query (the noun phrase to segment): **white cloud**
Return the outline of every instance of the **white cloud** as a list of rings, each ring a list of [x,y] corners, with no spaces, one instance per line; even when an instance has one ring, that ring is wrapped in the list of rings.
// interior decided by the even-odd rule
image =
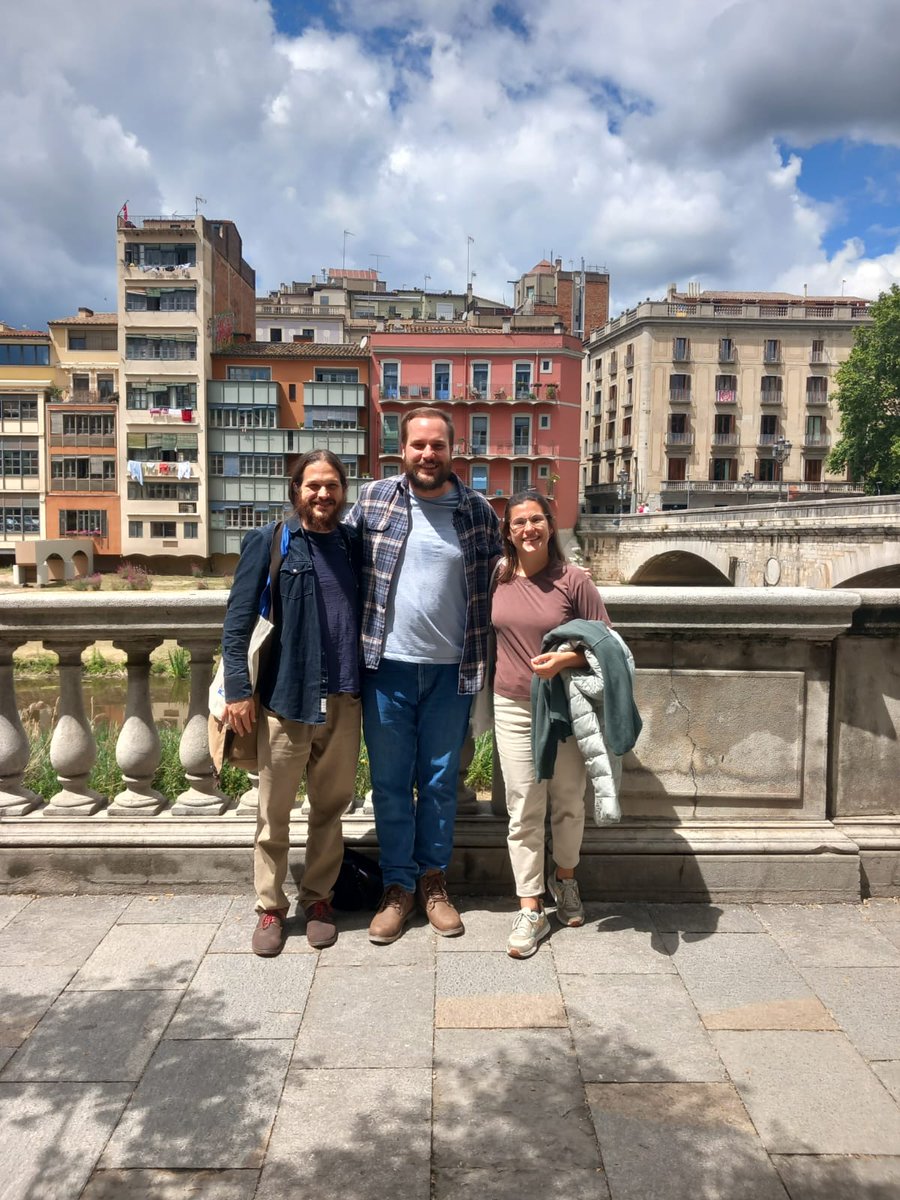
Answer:
[[[510,5],[529,35],[493,20],[490,0],[383,0],[376,10],[358,0],[341,2],[342,28],[313,25],[296,38],[280,35],[264,0],[92,0],[91,5],[39,0],[6,13],[0,55],[0,162],[0,319],[37,324],[113,293],[114,214],[126,198],[133,213],[192,212],[195,195],[207,196],[206,214],[235,219],[262,290],[340,262],[343,229],[349,229],[348,265],[372,267],[376,251],[390,283],[463,287],[468,235],[479,293],[510,296],[508,281],[548,253],[609,267],[615,308],[696,277],[703,286],[796,287],[877,291],[895,276],[900,252],[871,258],[857,239],[829,255],[822,246],[841,206],[817,203],[803,193],[802,151],[783,163],[776,144],[803,146],[843,136],[900,145],[900,80],[892,44],[894,0],[792,0],[670,0],[526,0]],[[896,196],[896,180],[875,178],[867,192]],[[884,228],[900,224],[887,205]]]

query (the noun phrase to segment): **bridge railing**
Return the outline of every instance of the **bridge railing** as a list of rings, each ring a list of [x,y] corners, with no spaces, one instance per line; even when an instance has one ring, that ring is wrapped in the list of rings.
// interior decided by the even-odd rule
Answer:
[[[856,519],[862,522],[884,519],[895,521],[900,517],[900,495],[848,497],[802,501],[796,500],[758,503],[751,499],[748,503],[701,509],[683,509],[660,512],[609,514],[580,514],[578,528],[587,532],[597,532],[617,528],[622,530],[700,524],[723,526],[730,524],[744,526],[749,523],[763,524],[778,520],[790,522]]]

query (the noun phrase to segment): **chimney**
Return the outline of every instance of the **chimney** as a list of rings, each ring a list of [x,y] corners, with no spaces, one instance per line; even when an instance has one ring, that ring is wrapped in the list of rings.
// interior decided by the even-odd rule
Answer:
[[[561,270],[562,266],[562,259],[557,257],[554,261],[554,266],[557,271]]]
[[[666,298],[669,302],[673,301],[677,292],[677,284],[673,282],[668,285],[667,290]]]
[[[554,335],[562,335],[564,332],[564,324],[561,319],[557,319],[553,325],[553,331]]]
[[[94,310],[88,307],[83,306],[79,306],[78,311],[78,315],[81,317],[90,317],[94,316]]]
[[[503,334],[509,334],[511,331],[511,319],[508,315],[502,318],[502,324],[501,326]]]

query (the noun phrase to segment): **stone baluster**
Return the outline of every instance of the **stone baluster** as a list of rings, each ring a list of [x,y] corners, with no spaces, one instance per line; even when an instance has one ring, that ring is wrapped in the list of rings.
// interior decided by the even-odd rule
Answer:
[[[151,784],[161,758],[161,744],[152,713],[149,685],[151,651],[161,642],[157,637],[125,643],[114,642],[116,648],[127,651],[127,685],[126,718],[119,735],[116,747],[116,760],[123,774],[125,786],[115,797],[109,808],[110,815],[129,817],[154,816],[167,806],[166,798],[152,788]]]
[[[106,799],[88,787],[87,780],[96,759],[96,743],[93,730],[85,710],[82,685],[82,660],[83,644],[56,643],[45,641],[45,647],[59,656],[59,715],[50,744],[50,761],[59,778],[61,790],[54,794],[44,812],[47,817],[78,817],[92,815],[105,805]]]
[[[213,765],[209,750],[208,720],[209,708],[209,688],[212,676],[212,662],[216,643],[204,641],[184,641],[180,643],[189,650],[191,659],[191,680],[188,718],[180,741],[179,756],[188,781],[188,788],[178,796],[172,810],[175,815],[195,815],[204,816],[221,815],[229,805],[228,799],[217,787]]]
[[[257,818],[259,809],[259,775],[255,772],[248,772],[250,784],[249,788],[240,796],[235,816]]]
[[[41,797],[24,786],[22,780],[30,758],[30,744],[18,712],[15,690],[13,666],[13,645],[3,641],[0,645],[0,818],[7,816],[20,816],[40,806],[43,802]]]
[[[470,733],[466,736],[461,750],[457,782],[457,815],[469,815],[476,814],[479,812],[476,792],[465,781],[475,755],[475,740]]]

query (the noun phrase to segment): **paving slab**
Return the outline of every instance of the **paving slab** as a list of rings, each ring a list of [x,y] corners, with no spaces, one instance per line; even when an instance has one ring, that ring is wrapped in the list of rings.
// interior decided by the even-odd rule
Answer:
[[[881,1061],[869,1063],[871,1068],[899,1104],[900,1102],[900,1060],[896,1061]]]
[[[3,1068],[15,1052],[15,1047],[0,1047],[0,1073],[2,1073]]]
[[[460,912],[465,925],[464,936],[449,938],[438,937],[433,940],[437,954],[454,954],[459,953],[504,951],[517,909],[514,901],[508,900],[501,901],[493,900],[481,904],[477,901],[469,901],[473,907],[466,907],[466,900],[460,900]]]
[[[161,894],[135,896],[118,920],[118,924],[205,923],[220,923],[231,910],[232,898],[227,896]]]
[[[799,1031],[720,1031],[711,1036],[768,1152],[786,1154],[849,1154],[900,1155],[900,1110],[843,1033]]]
[[[291,1042],[282,1040],[164,1041],[159,1044],[99,1163],[100,1168],[242,1169],[260,1168],[290,1059]]]
[[[131,1093],[131,1084],[13,1083],[0,1082],[0,1161],[3,1165],[2,1200],[58,1200],[79,1196]]]
[[[234,953],[245,954],[250,951],[252,935],[258,920],[254,907],[255,901],[254,897],[240,897],[231,901],[209,948],[209,953]],[[282,954],[316,954],[306,940],[304,922],[293,914],[286,922],[286,937]]]
[[[660,932],[679,932],[688,935],[687,940],[697,940],[689,936],[695,934],[728,933],[762,933],[763,927],[754,910],[746,905],[685,904],[649,904],[648,909],[651,919]]]
[[[83,896],[61,897],[52,896],[35,899],[0,930],[0,962],[3,966],[32,968],[52,966],[78,968],[84,963],[110,929],[129,902],[129,897]]]
[[[259,1177],[258,1170],[210,1171],[165,1171],[136,1169],[132,1170],[99,1170],[93,1174],[79,1200],[253,1200]]]
[[[725,1077],[721,1062],[683,986],[676,977],[653,975],[566,976],[559,977],[583,1080],[587,1081],[715,1081]]]
[[[663,938],[672,955],[673,961],[706,1027],[710,1029],[833,1029],[835,1024],[823,1005],[772,938],[763,934],[714,934],[697,941],[686,941],[676,934],[666,933]]]
[[[475,1168],[441,1168],[434,1171],[434,1200],[539,1200],[608,1200],[609,1192],[602,1168],[573,1168],[551,1166],[542,1168],[495,1167]]]
[[[271,1137],[256,1200],[294,1200],[298,1197],[351,1197],[355,1200],[430,1200],[431,1073],[430,1069],[306,1070],[291,1067]]]
[[[298,1031],[316,966],[315,957],[298,955],[264,958],[251,954],[238,955],[209,955],[203,960],[183,997],[177,1013],[166,1031],[166,1037],[174,1039],[220,1038],[294,1038]]]
[[[72,977],[75,967],[51,967],[36,965],[28,969],[0,965],[0,1047],[16,1047],[25,1039]]]
[[[138,1081],[178,1003],[178,994],[164,991],[106,992],[67,992],[60,996],[5,1070],[4,1079],[112,1082]]]
[[[408,1068],[431,1067],[434,1000],[434,978],[432,970],[420,967],[393,966],[389,967],[338,967],[317,971],[296,1044],[295,1064],[302,1067],[387,1068],[401,1064]]]
[[[0,895],[0,930],[32,901],[32,897],[26,895],[22,896],[14,895]]]
[[[758,911],[761,919],[793,964],[800,966],[878,967],[900,967],[900,951],[871,923],[866,920],[859,905],[760,905]]]
[[[77,973],[69,986],[71,990],[184,989],[190,981],[216,930],[216,925],[139,925],[117,925],[111,930]]]
[[[895,1060],[900,1052],[900,968],[806,968],[803,974],[864,1058],[876,1060]]]
[[[724,1083],[699,1083],[587,1084],[586,1093],[602,1151],[610,1190],[614,1200],[647,1200],[648,1196],[676,1200],[786,1200],[785,1191],[732,1084]]]
[[[602,1165],[569,1032],[555,1029],[471,1030],[436,1030],[435,1035],[433,1162],[435,1168],[475,1168],[530,1169],[558,1161],[570,1168],[600,1169]]]
[[[772,1160],[788,1190],[791,1200],[896,1200],[900,1193],[900,1159],[880,1157],[809,1156],[805,1155],[790,1156],[774,1155]]]
[[[492,1028],[565,1027],[567,1020],[552,960],[549,955],[536,955],[527,960],[513,960],[503,952],[474,952],[464,955],[440,955],[437,961],[435,1015],[435,1028]]]
[[[337,915],[338,939],[334,945],[320,952],[319,961],[322,968],[360,966],[414,966],[432,969],[436,942],[465,939],[444,939],[434,934],[424,917],[418,916],[407,926],[401,938],[387,945],[375,945],[369,941],[367,931],[372,914],[353,913]]]
[[[621,925],[616,917],[607,921],[589,921],[581,928],[555,927],[550,942],[557,969],[561,974],[639,974],[643,973],[664,974],[675,974],[675,968],[654,927],[647,921],[638,925]]]

